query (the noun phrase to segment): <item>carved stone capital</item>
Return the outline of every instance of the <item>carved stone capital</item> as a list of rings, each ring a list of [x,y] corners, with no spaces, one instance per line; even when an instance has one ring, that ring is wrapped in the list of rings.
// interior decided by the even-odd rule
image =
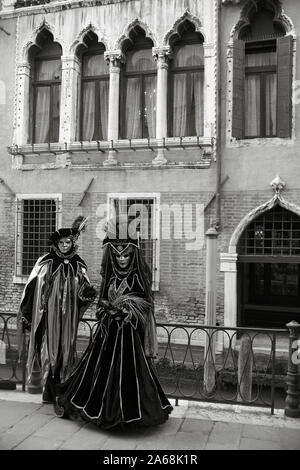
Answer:
[[[29,63],[27,62],[17,63],[17,75],[25,75],[23,74],[29,75],[30,73],[31,68]]]
[[[114,51],[108,51],[104,52],[104,57],[106,61],[109,66],[110,72],[112,72],[119,73],[120,69],[120,65],[125,62],[125,58],[124,55],[121,50],[116,50]]]
[[[75,56],[62,56],[61,58],[62,66],[63,70],[65,68],[73,68],[77,70],[79,70],[80,66],[80,62],[78,58]]]
[[[214,57],[215,53],[215,44],[211,43],[206,43],[203,45],[204,51],[204,55],[206,58],[209,57]]]
[[[156,47],[152,48],[152,54],[157,63],[157,68],[162,68],[167,69],[168,67],[168,61],[171,56],[171,50],[170,46],[163,46],[161,47]]]

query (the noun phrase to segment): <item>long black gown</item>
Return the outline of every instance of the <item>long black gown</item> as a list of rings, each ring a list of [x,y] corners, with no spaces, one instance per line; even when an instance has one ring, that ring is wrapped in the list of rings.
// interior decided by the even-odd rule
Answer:
[[[141,266],[141,261],[138,250],[136,250],[130,271],[125,276],[114,268],[111,252],[106,254],[106,263],[104,270],[100,301],[106,300],[118,306],[120,314],[112,315],[108,309],[100,308],[100,318],[93,338],[72,375],[65,383],[59,386],[57,403],[55,408],[57,416],[65,416],[79,411],[81,416],[86,420],[94,423],[98,426],[105,429],[156,425],[165,422],[173,409],[164,393],[153,368],[151,360],[148,356],[152,356],[151,335],[148,330],[153,320],[153,305],[149,291],[149,281],[145,275],[145,268]],[[121,310],[126,306],[129,316],[125,320]]]

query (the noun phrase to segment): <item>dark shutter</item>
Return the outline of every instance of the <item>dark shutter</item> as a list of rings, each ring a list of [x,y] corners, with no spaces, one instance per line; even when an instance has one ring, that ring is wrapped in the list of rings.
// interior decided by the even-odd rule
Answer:
[[[292,36],[286,36],[277,39],[277,117],[277,136],[283,138],[291,136],[292,110],[292,62],[293,40]]]
[[[233,45],[233,94],[232,117],[232,136],[238,139],[242,139],[244,131],[243,129],[244,125],[244,114],[243,110],[244,106],[244,99],[245,77],[245,42],[241,40],[235,39]]]

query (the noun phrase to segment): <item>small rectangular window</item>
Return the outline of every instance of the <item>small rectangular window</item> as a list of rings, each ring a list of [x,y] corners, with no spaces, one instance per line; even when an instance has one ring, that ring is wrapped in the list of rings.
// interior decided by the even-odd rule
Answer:
[[[49,198],[31,198],[19,197],[17,201],[16,226],[16,258],[15,273],[17,277],[28,276],[38,258],[48,252],[48,238],[56,229],[58,225],[58,217],[60,213],[60,207],[59,198],[49,196]]]
[[[245,138],[268,137],[275,137],[277,125],[277,76],[276,69],[277,65],[276,56],[276,41],[270,41],[272,42],[252,43],[246,43],[245,70]]]
[[[117,216],[123,214],[127,214],[128,218],[128,224],[133,223],[137,228],[139,239],[140,248],[147,263],[152,272],[152,286],[153,290],[158,290],[159,284],[159,220],[158,213],[159,196],[151,194],[132,194],[112,194],[108,196],[109,210],[109,217]]]

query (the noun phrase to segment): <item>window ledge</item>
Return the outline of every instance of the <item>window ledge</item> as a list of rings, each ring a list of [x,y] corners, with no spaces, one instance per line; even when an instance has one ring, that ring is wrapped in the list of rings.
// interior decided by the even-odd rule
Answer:
[[[24,284],[24,286],[27,282],[29,276],[14,275],[13,278],[13,283],[16,284]]]
[[[137,150],[141,149],[152,150],[160,149],[183,148],[191,148],[196,147],[205,148],[213,146],[213,139],[210,137],[192,136],[190,137],[168,137],[161,139],[123,139],[104,141],[82,141],[58,143],[47,143],[35,144],[13,145],[8,148],[8,152],[12,155],[32,155],[51,154],[55,155],[67,152],[73,153],[82,151],[89,152],[93,152],[98,151],[102,152],[124,150]]]
[[[59,143],[14,145],[8,148],[8,152],[13,156],[13,168],[23,170],[69,168],[82,168],[100,170],[126,168],[141,168],[145,169],[162,168],[179,168],[183,167],[192,168],[206,168],[210,167],[213,151],[213,139],[208,137],[191,136],[193,137],[171,137],[160,139],[128,139],[105,141],[94,141]],[[168,162],[168,151],[177,150],[184,152],[191,150],[197,150],[197,154],[178,155]],[[150,152],[150,157],[141,157],[137,152],[146,152]],[[164,152],[165,157],[162,161],[156,157],[159,152]],[[109,156],[112,152],[116,156],[112,161]],[[119,159],[118,152],[123,152]],[[188,155],[192,157],[190,162]]]
[[[238,139],[231,137],[227,142],[227,147],[232,147],[236,148],[245,147],[278,146],[287,146],[292,145],[296,142],[294,138],[284,138],[274,137],[270,138]]]

